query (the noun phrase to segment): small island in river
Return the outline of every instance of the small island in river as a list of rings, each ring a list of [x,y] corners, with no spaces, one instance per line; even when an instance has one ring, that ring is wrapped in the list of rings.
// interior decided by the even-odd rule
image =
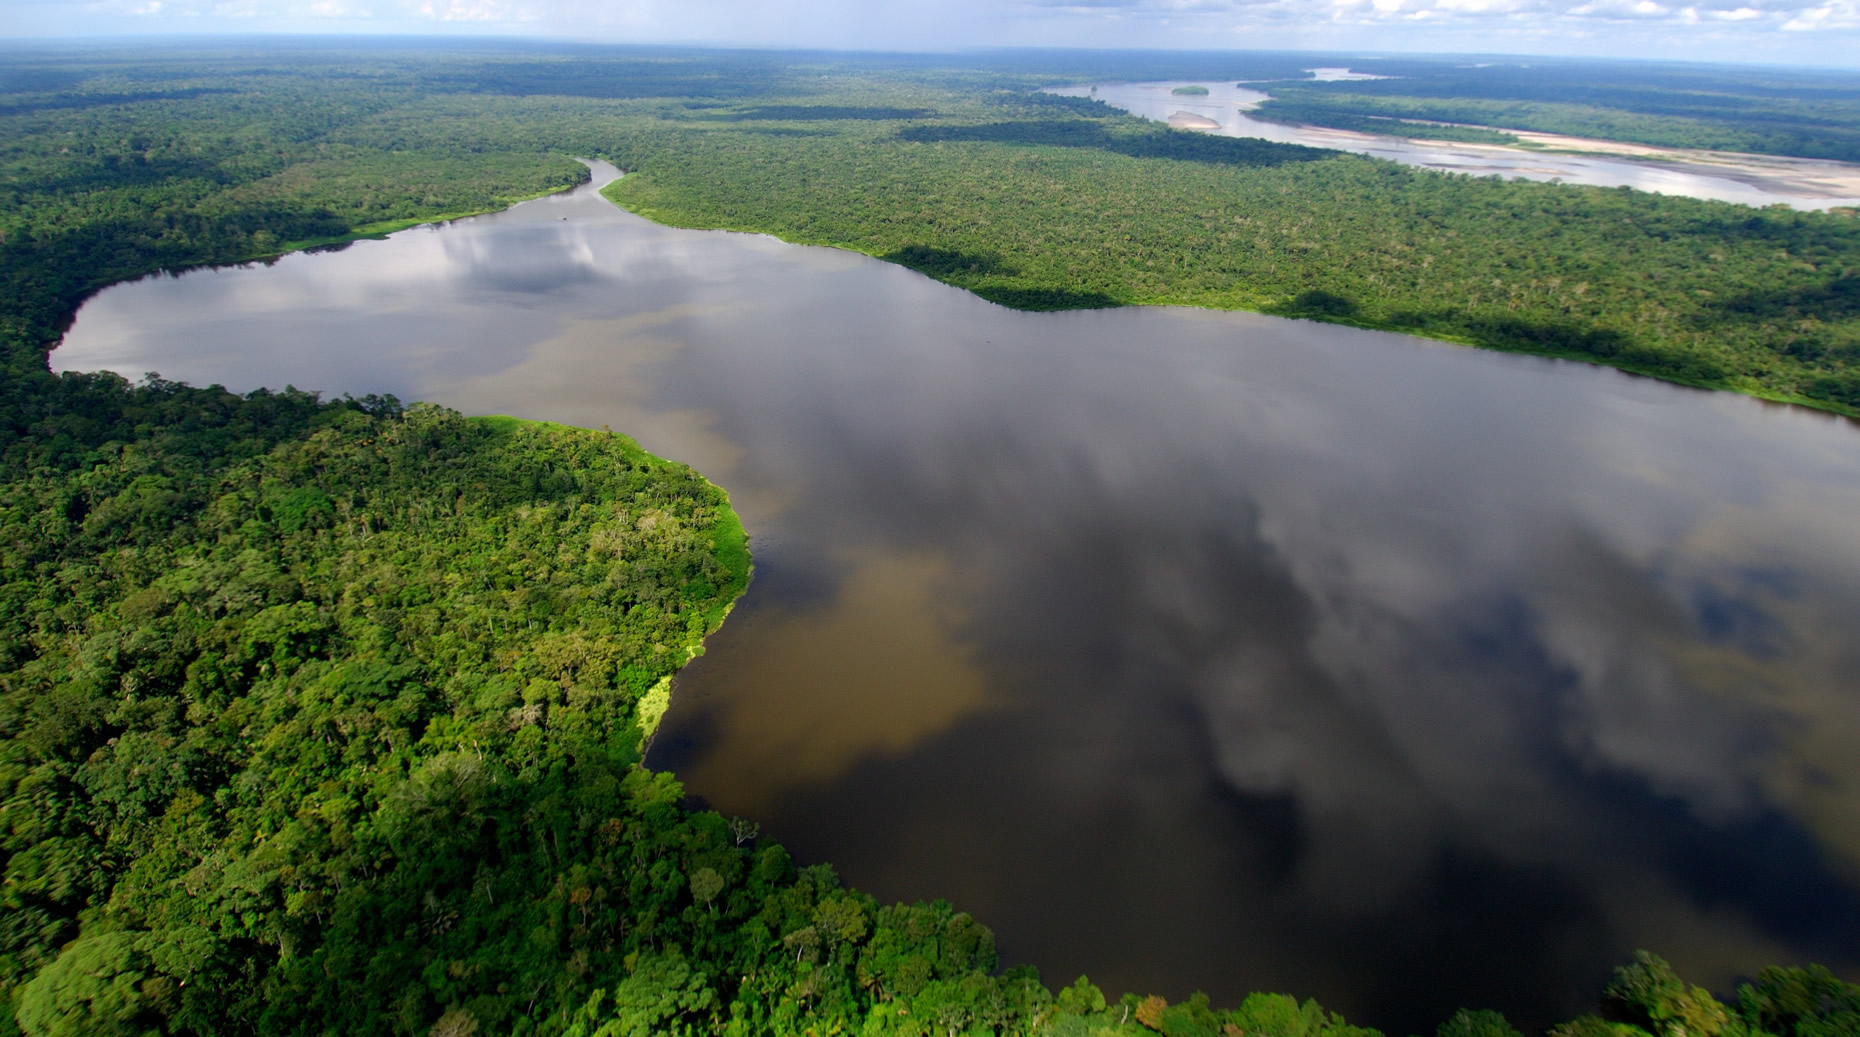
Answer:
[[[1172,129],[1201,131],[1217,131],[1222,128],[1221,123],[1205,116],[1179,110],[1169,117],[1167,123]]]

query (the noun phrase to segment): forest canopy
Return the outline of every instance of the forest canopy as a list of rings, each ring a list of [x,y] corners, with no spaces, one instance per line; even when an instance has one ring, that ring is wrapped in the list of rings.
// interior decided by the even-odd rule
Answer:
[[[1181,134],[1031,90],[1056,69],[591,49],[357,50],[301,44],[192,54],[13,55],[0,62],[0,953],[0,1034],[968,1034],[1369,1035],[1311,1001],[1261,992],[1234,1006],[1101,990],[1084,977],[1055,990],[1026,965],[1003,969],[987,927],[950,904],[883,905],[760,837],[754,822],[687,808],[676,780],[640,768],[640,746],[675,674],[747,585],[748,542],[721,489],[615,434],[284,390],[247,393],[47,370],[46,356],[86,295],[119,280],[202,264],[263,261],[288,249],[499,206],[585,178],[573,155],[607,157],[636,172],[615,193],[640,211],[690,225],[751,227],[867,251],[1024,308],[1186,301],[1449,334],[1486,345],[1588,357],[1703,383],[1854,407],[1853,225],[1840,218],[1428,174],[1318,151]],[[1768,969],[1723,1002],[1643,953],[1558,1037],[1823,1037],[1860,1031],[1860,990],[1818,967]],[[1442,1037],[1510,1037],[1500,1014],[1472,1009],[1442,1023]]]
[[[150,379],[134,387],[109,374],[36,378],[37,420],[0,455],[0,818],[1,1027],[29,1035],[176,1034],[979,1034],[1374,1037],[1311,1001],[1261,992],[1230,1008],[1137,993],[1110,997],[1084,977],[1054,991],[1028,965],[1002,969],[989,929],[945,902],[886,905],[842,885],[827,864],[798,865],[751,822],[688,809],[676,780],[638,766],[646,706],[721,620],[749,575],[745,538],[719,489],[614,434],[458,414],[379,398],[324,403],[304,392],[233,394]],[[1860,989],[1816,968],[1768,970],[1724,1004],[1647,954],[1619,971],[1593,1014],[1556,1028],[1556,1037],[1827,1037],[1860,1027]],[[1444,1021],[1440,1037],[1517,1037],[1501,1014],[1481,1009]]]
[[[671,225],[749,230],[891,258],[927,255],[993,258],[918,268],[1002,304],[1032,310],[1154,303],[1244,309],[1407,332],[1498,349],[1568,357],[1679,381],[1860,415],[1860,311],[1851,303],[1860,257],[1860,221],[1848,215],[1764,209],[1639,192],[1436,173],[1355,155],[1180,131],[1120,114],[1100,102],[1041,94],[1037,87],[1116,71],[1162,75],[1159,58],[1071,53],[944,59],[509,46],[352,51],[298,42],[262,50],[168,56],[130,51],[91,61],[43,55],[7,59],[0,116],[0,280],[9,301],[4,335],[36,356],[90,291],[149,269],[232,262],[502,205],[586,178],[571,156],[606,158],[632,173],[609,192],[618,203]],[[1611,97],[1644,109],[1665,95],[1696,105],[1741,89],[1759,106],[1808,104],[1841,122],[1841,83],[1702,82],[1670,70],[1651,82],[1614,75]],[[1299,86],[1289,101],[1458,81],[1435,65],[1376,65],[1396,79]],[[1283,58],[1188,55],[1175,60],[1180,74],[1259,79],[1292,74]],[[1521,76],[1485,68],[1471,98],[1520,89]],[[1593,70],[1557,67],[1541,77],[1572,97]],[[1402,114],[1381,108],[1349,117],[1376,121]]]

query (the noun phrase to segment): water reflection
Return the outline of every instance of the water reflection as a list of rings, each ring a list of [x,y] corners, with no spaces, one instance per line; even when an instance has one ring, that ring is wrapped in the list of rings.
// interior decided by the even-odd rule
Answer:
[[[754,536],[759,575],[744,603],[682,681],[653,756],[719,809],[757,815],[770,832],[885,898],[951,897],[996,926],[1007,957],[1118,988],[1234,999],[1255,987],[1290,989],[1399,1032],[1426,1030],[1460,1004],[1500,1006],[1531,1022],[1579,1010],[1628,950],[1649,945],[1716,986],[1766,963],[1820,958],[1852,974],[1860,957],[1860,653],[1849,628],[1860,602],[1860,441],[1848,423],[1591,369],[1315,324],[1181,309],[1019,314],[874,260],[752,236],[671,231],[628,216],[584,191],[488,217],[262,267],[151,280],[108,290],[86,306],[54,363],[248,387],[291,383],[622,429],[728,485]]]
[[[1246,113],[1270,95],[1232,83],[1173,81],[1153,83],[1107,84],[1053,88],[1049,92],[1069,96],[1090,97],[1142,117],[1182,128],[1236,137],[1252,137],[1368,155],[1410,165],[1477,176],[1494,175],[1610,187],[1628,186],[1645,191],[1758,206],[1784,204],[1805,210],[1860,205],[1860,166],[1830,161],[1660,148],[1535,133],[1519,133],[1521,138],[1556,150],[1534,151],[1505,146],[1422,140],[1309,126],[1294,126],[1254,119]],[[1176,95],[1172,90],[1184,86],[1203,86],[1207,95]],[[1567,151],[1614,151],[1623,157],[1563,153]]]

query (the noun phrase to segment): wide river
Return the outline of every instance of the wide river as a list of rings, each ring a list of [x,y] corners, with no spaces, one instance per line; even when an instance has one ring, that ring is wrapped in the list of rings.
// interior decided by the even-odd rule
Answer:
[[[1084,85],[1049,89],[1050,93],[1095,99],[1144,118],[1222,136],[1258,138],[1363,154],[1419,167],[1478,176],[1499,176],[1609,187],[1630,187],[1645,191],[1759,206],[1782,204],[1807,210],[1860,205],[1860,165],[1822,160],[1655,147],[1511,130],[1520,139],[1543,145],[1542,150],[1499,145],[1426,140],[1266,121],[1247,114],[1270,95],[1243,85],[1204,80]],[[1174,87],[1200,86],[1206,95],[1176,95]]]
[[[53,360],[58,369],[152,371],[191,382],[369,392],[628,432],[729,488],[752,534],[758,573],[743,603],[682,680],[650,759],[717,810],[760,818],[766,833],[884,899],[949,898],[996,928],[1005,960],[1036,963],[1060,984],[1084,972],[1106,988],[1235,1001],[1254,988],[1292,991],[1399,1034],[1427,1031],[1459,1004],[1498,1007],[1533,1025],[1592,1005],[1611,965],[1646,946],[1717,989],[1765,964],[1821,960],[1852,976],[1860,963],[1860,428],[1839,419],[1580,366],[1267,316],[1170,308],[1021,314],[874,259],[748,235],[667,229],[616,209],[588,187],[491,215],[265,265],[163,276],[108,289],[85,306]]]

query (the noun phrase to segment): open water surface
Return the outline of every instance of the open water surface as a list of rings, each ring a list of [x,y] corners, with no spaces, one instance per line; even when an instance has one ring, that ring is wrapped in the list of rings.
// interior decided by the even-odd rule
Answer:
[[[1758,206],[1782,204],[1805,210],[1860,205],[1860,167],[1845,162],[1657,148],[1662,154],[1637,159],[1495,145],[1429,140],[1265,121],[1246,114],[1270,95],[1241,85],[1203,80],[1086,85],[1050,89],[1051,94],[1093,98],[1146,119],[1167,122],[1180,111],[1209,121],[1213,127],[1185,126],[1222,136],[1249,137],[1357,153],[1420,167],[1477,176],[1500,176],[1608,187],[1630,187],[1645,191]],[[1564,147],[1608,146],[1604,143],[1552,137]],[[1208,95],[1175,95],[1173,88],[1192,85],[1207,88]]]
[[[890,264],[756,236],[666,229],[611,207],[589,187],[489,216],[257,266],[152,278],[106,290],[83,309],[53,364],[214,383],[372,393],[624,431],[728,487],[752,534],[758,573],[742,605],[684,676],[651,757],[716,809],[761,819],[766,833],[884,899],[949,898],[995,927],[1006,960],[1038,963],[1056,984],[1086,973],[1106,988],[1236,1000],[1251,989],[1285,989],[1399,1033],[1427,1031],[1459,1004],[1498,1007],[1531,1024],[1589,1007],[1612,965],[1645,946],[1717,989],[1765,964],[1821,960],[1854,977],[1860,947],[1860,428],[1826,416],[1631,378],[1606,370],[1255,315],[1159,308],[1031,315],[1007,310]]]

